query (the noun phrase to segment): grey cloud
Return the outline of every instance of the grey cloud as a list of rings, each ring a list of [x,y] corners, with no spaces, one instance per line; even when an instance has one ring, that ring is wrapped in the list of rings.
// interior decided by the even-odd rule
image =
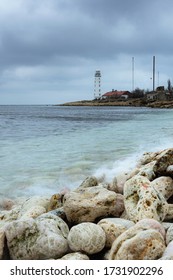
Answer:
[[[1,56],[0,71],[0,85],[5,84],[4,91],[12,88],[9,77],[15,79],[14,90],[18,82],[24,83],[25,78],[32,89],[32,83],[38,82],[36,87],[45,88],[43,84],[42,80],[46,81],[48,91],[53,80],[60,92],[63,88],[62,81],[66,81],[66,85],[73,86],[77,84],[78,77],[82,80],[85,85],[89,84],[96,67],[102,68],[105,72],[109,69],[114,69],[118,74],[118,69],[123,68],[125,59],[129,60],[129,70],[130,68],[131,55],[136,57],[136,68],[150,71],[150,67],[152,55],[158,56],[159,67],[167,78],[171,73],[172,49],[173,40],[172,35],[173,27],[172,10],[173,5],[172,0],[144,0],[43,0],[37,0],[15,1],[9,5],[11,1],[7,0],[6,1],[0,0],[0,52]],[[109,73],[110,78],[116,76],[116,73]],[[82,85],[78,82],[80,86],[76,86],[75,90],[80,88],[83,90]],[[18,74],[23,70],[23,76]],[[119,85],[118,80],[114,81]],[[91,91],[91,84],[88,90]],[[167,61],[167,68],[165,65]]]

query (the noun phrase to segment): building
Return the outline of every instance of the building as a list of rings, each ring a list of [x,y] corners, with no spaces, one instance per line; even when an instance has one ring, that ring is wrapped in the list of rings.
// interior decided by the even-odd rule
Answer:
[[[126,99],[130,96],[130,92],[128,91],[119,91],[112,89],[112,91],[108,92],[106,92],[106,93],[102,95],[102,99],[114,100],[117,99]]]
[[[161,87],[157,87],[156,91],[153,91],[146,94],[146,97],[148,101],[166,101],[171,100],[173,99],[173,95],[172,92],[170,92],[166,90],[165,90],[164,86],[159,86]]]

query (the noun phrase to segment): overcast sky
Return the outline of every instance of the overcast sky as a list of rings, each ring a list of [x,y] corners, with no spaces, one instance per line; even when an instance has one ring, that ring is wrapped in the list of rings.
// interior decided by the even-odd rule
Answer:
[[[156,85],[166,85],[169,78],[173,83],[173,0],[167,0],[41,0],[0,0],[0,104],[57,104],[70,101],[89,99],[93,99],[94,74],[97,69],[101,70],[102,78],[102,93],[114,89],[132,91],[132,57],[134,57],[134,67],[135,87],[152,90],[152,57],[156,55]]]

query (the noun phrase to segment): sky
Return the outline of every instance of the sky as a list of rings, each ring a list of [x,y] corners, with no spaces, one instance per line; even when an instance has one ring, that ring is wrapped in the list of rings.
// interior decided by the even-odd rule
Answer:
[[[153,55],[156,59],[156,86],[166,86],[169,78],[173,84],[173,0],[67,0],[0,0],[0,105],[7,104],[60,104],[65,102],[81,100],[89,100],[94,98],[94,75],[96,70],[101,70],[101,76],[102,93],[115,89],[132,91],[133,87],[132,76],[132,57],[134,57],[134,88],[138,88],[152,90],[152,67]]]

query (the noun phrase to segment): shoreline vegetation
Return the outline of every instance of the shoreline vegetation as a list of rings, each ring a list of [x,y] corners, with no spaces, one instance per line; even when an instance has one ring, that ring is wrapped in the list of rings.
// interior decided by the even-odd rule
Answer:
[[[161,101],[149,101],[139,98],[133,98],[135,99],[121,100],[116,100],[112,101],[104,100],[85,100],[79,101],[69,102],[62,104],[58,104],[54,106],[122,106],[141,107],[160,108],[173,108],[173,100]]]

